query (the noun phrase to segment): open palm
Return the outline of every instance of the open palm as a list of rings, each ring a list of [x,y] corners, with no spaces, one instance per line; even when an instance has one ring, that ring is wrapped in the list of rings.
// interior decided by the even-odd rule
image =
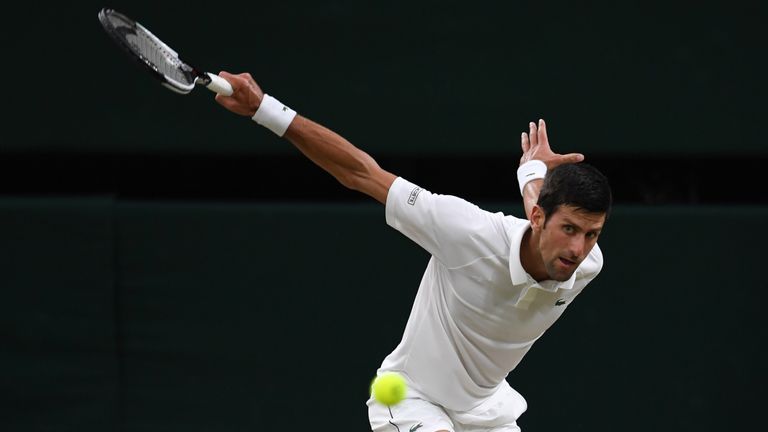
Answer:
[[[559,165],[570,163],[577,163],[584,160],[584,156],[579,153],[572,153],[564,155],[558,154],[553,152],[549,143],[546,129],[546,125],[543,119],[540,119],[538,125],[532,121],[529,125],[529,133],[523,132],[521,136],[521,146],[523,154],[520,160],[520,164],[533,160],[539,160],[545,163],[549,171]]]

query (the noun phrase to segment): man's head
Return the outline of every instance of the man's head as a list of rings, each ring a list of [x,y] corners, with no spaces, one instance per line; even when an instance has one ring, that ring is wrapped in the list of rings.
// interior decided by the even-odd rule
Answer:
[[[531,214],[531,226],[538,240],[538,248],[549,278],[560,281],[568,280],[593,248],[610,212],[612,201],[611,191],[606,177],[592,166],[582,163],[561,165],[547,172],[537,203]]]

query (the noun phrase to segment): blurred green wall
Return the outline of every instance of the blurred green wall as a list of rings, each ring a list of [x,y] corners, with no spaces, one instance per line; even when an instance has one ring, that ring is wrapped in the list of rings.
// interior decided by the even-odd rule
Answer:
[[[265,90],[308,117],[320,121],[407,176],[453,180],[476,194],[496,183],[493,196],[506,197],[505,177],[490,180],[485,161],[516,157],[518,136],[530,120],[544,117],[558,152],[580,151],[614,173],[616,194],[632,197],[617,206],[601,242],[606,258],[605,270],[508,378],[531,405],[519,422],[525,431],[703,431],[742,430],[761,421],[762,386],[766,379],[766,326],[762,321],[766,206],[631,206],[626,202],[674,202],[679,187],[687,204],[709,195],[728,202],[765,203],[759,166],[768,154],[763,126],[766,97],[765,4],[752,1],[681,3],[655,1],[582,2],[294,0],[256,3],[114,1],[109,4],[87,0],[76,4],[28,2],[6,7],[5,57],[13,67],[4,90],[5,114],[0,149],[0,431],[173,431],[317,429],[367,430],[365,394],[377,366],[399,341],[428,255],[384,224],[382,207],[325,202],[351,199],[321,172],[282,173],[287,168],[316,169],[290,161],[301,156],[287,143],[216,105],[205,89],[184,97],[166,91],[114,47],[95,18],[101,7],[112,7],[139,20],[201,69],[252,72]],[[284,188],[316,202],[273,203],[278,193],[242,193],[257,190]],[[716,181],[723,159],[746,193]],[[521,214],[520,208],[485,203],[485,208]],[[125,196],[167,199],[142,202]],[[701,156],[714,163],[696,165]]]
[[[383,208],[370,204],[285,204],[136,202],[106,198],[5,198],[0,201],[1,289],[0,422],[4,431],[68,430],[103,431],[317,430],[333,424],[340,430],[367,430],[366,389],[381,360],[398,343],[428,255],[384,223]],[[600,243],[606,258],[604,271],[507,379],[528,398],[530,409],[519,421],[524,430],[640,431],[741,430],[758,420],[765,372],[765,326],[760,320],[765,288],[762,253],[768,236],[760,227],[768,217],[768,207],[621,207],[616,208]],[[483,207],[519,215],[520,208],[488,204]]]
[[[138,20],[178,51],[182,58],[207,71],[251,72],[266,91],[308,117],[324,123],[375,155],[452,154],[507,154],[529,121],[545,117],[560,151],[620,154],[720,155],[726,153],[767,155],[768,149],[760,126],[765,113],[767,62],[764,52],[766,5],[753,1],[679,3],[664,1],[579,2],[486,0],[473,2],[444,0],[365,2],[349,0],[291,0],[276,2],[231,2],[218,13],[209,2],[158,2],[142,0],[14,5],[27,10],[13,15],[34,17],[34,26],[25,19],[11,20],[6,56],[23,69],[24,81],[35,84],[6,86],[5,99],[15,120],[7,123],[0,151],[28,152],[41,151],[122,153],[287,154],[293,151],[268,133],[219,107],[205,89],[184,97],[166,91],[115,47],[98,24],[97,13],[102,7],[114,8]]]

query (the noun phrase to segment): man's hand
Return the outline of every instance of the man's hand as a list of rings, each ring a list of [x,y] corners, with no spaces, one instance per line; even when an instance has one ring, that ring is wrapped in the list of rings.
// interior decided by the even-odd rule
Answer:
[[[531,160],[539,160],[545,163],[548,171],[560,165],[571,163],[577,163],[584,160],[584,155],[577,153],[573,153],[565,155],[556,154],[551,149],[549,144],[544,120],[539,120],[538,128],[534,122],[529,123],[529,134],[523,132],[521,136],[521,145],[523,152],[520,162],[521,165]],[[533,208],[536,206],[543,181],[540,179],[528,182],[523,189],[523,201],[527,218],[530,220]]]
[[[523,154],[520,160],[520,164],[533,160],[540,160],[546,164],[548,171],[560,165],[570,163],[577,163],[584,160],[584,156],[579,153],[574,153],[563,155],[557,154],[552,151],[549,144],[546,129],[546,125],[543,119],[540,119],[538,126],[533,121],[529,125],[529,133],[523,132],[521,136],[521,145]]]
[[[234,113],[251,117],[253,116],[260,105],[264,95],[264,93],[248,72],[235,75],[223,71],[218,74],[230,83],[233,88],[233,94],[230,96],[225,96],[220,94],[216,95],[215,99],[218,103]]]

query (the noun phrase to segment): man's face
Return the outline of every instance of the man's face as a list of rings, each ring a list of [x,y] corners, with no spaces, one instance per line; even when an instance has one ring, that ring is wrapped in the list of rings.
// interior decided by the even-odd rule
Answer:
[[[539,251],[548,275],[552,279],[558,281],[566,281],[572,276],[576,269],[587,256],[596,243],[604,224],[606,215],[602,213],[589,213],[571,206],[563,205],[547,218],[545,225],[543,211],[537,205],[532,214],[532,226],[539,234]]]

